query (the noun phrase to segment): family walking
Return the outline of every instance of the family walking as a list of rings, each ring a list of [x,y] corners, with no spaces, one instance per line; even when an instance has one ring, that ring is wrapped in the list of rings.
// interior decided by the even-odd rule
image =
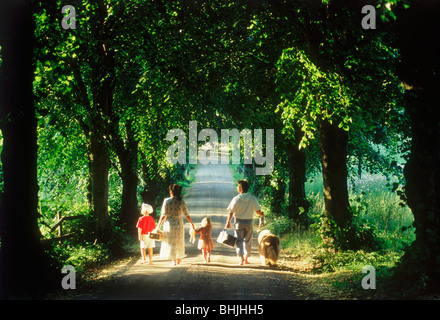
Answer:
[[[160,260],[171,260],[171,265],[174,266],[180,264],[185,254],[185,241],[183,216],[187,219],[190,224],[190,231],[193,239],[196,234],[200,234],[200,239],[198,243],[198,249],[201,250],[205,263],[209,263],[211,258],[211,252],[214,247],[214,243],[211,236],[212,228],[212,223],[210,218],[206,217],[202,220],[201,227],[196,229],[187,209],[186,204],[181,195],[182,187],[176,184],[171,184],[169,188],[170,197],[165,199],[163,203],[160,218],[156,227],[153,218],[148,215],[154,210],[149,204],[142,204],[141,212],[143,217],[139,218],[137,225],[141,251],[142,263],[146,263],[146,249],[148,249],[149,257],[149,263],[152,264],[152,252],[155,245],[155,241],[149,237],[150,233],[160,229],[163,224],[160,254]],[[239,260],[239,265],[248,264],[251,253],[252,245],[253,223],[253,212],[255,211],[258,215],[263,216],[260,206],[255,196],[247,193],[250,184],[245,180],[239,180],[237,186],[238,195],[233,198],[227,209],[229,212],[225,228],[231,228],[231,223],[232,217],[235,217],[235,235],[237,239],[236,246],[236,250]]]

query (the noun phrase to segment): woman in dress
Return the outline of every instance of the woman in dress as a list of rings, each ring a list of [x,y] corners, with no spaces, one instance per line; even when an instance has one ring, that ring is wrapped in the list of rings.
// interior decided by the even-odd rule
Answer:
[[[193,229],[194,225],[190,217],[185,203],[181,196],[182,186],[175,184],[171,184],[169,188],[171,198],[166,198],[163,203],[161,216],[159,220],[157,230],[159,230],[163,222],[164,223],[163,236],[160,253],[160,259],[172,260],[172,265],[178,265],[185,253],[184,232],[184,226],[182,213],[190,223]]]

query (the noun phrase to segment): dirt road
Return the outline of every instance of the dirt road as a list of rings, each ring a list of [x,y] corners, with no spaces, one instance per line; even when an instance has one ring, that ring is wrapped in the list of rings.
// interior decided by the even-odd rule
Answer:
[[[259,256],[257,252],[257,230],[254,231],[253,251],[249,265],[239,266],[235,250],[222,245],[215,242],[218,234],[224,227],[228,213],[226,209],[233,196],[237,194],[236,187],[233,182],[231,173],[228,165],[199,165],[195,181],[186,193],[185,199],[190,215],[197,227],[205,215],[211,217],[213,224],[213,230],[212,235],[215,243],[215,248],[212,253],[211,263],[204,264],[203,259],[196,245],[189,242],[189,224],[186,220],[185,228],[186,256],[179,266],[170,266],[170,261],[159,260],[160,241],[154,250],[153,265],[141,264],[138,256],[134,257],[109,280],[102,281],[102,285],[96,286],[89,292],[83,292],[75,298],[82,299],[99,299],[196,300],[255,300],[274,299],[278,300],[295,299],[305,299],[297,293],[305,291],[300,287],[304,286],[295,274],[290,273],[261,266]]]

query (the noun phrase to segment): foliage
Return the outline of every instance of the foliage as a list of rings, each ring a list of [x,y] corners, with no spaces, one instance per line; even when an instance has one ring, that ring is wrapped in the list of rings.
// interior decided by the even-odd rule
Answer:
[[[250,191],[261,199],[271,231],[284,237],[296,247],[305,242],[307,249],[326,247],[320,237],[330,230],[340,251],[333,254],[325,252],[317,259],[324,270],[335,270],[352,262],[358,264],[370,261],[381,264],[380,252],[391,252],[393,257],[401,254],[414,240],[414,218],[406,204],[406,192],[403,170],[410,153],[410,115],[405,109],[403,89],[395,69],[403,54],[393,46],[395,34],[384,26],[374,32],[367,32],[359,27],[361,1],[263,1],[259,2],[225,1],[75,1],[71,2],[79,11],[76,30],[63,30],[59,22],[62,0],[35,2],[36,42],[34,61],[36,69],[33,82],[38,122],[38,145],[39,221],[41,234],[46,238],[56,212],[84,216],[83,221],[72,223],[72,228],[93,236],[95,220],[106,219],[112,230],[109,241],[92,246],[88,242],[83,246],[72,243],[52,248],[57,256],[83,266],[87,255],[97,263],[115,253],[107,251],[115,242],[116,231],[126,232],[125,218],[135,211],[140,201],[148,201],[158,209],[170,182],[180,181],[187,187],[194,178],[194,167],[169,164],[166,159],[166,133],[177,127],[186,131],[189,120],[196,120],[202,128],[273,128],[275,132],[275,165],[271,176],[256,176],[250,168],[256,164],[234,164],[234,178],[247,178],[251,183]],[[343,228],[336,225],[331,217],[325,216],[321,182],[315,177],[321,173],[320,124],[324,119],[349,134],[347,166],[350,176],[350,199],[352,224]],[[306,194],[311,207],[309,212],[300,206],[299,211],[315,223],[310,230],[292,220],[290,187],[293,182],[288,147],[293,143],[307,156],[304,180],[316,186]],[[93,164],[102,154],[107,168],[105,191],[107,217],[94,217],[96,200],[93,194],[95,179]],[[404,0],[374,1],[382,21],[394,26],[397,19],[395,7],[407,9],[410,1]],[[347,251],[347,239],[354,243],[357,250]],[[100,143],[101,151],[92,150],[95,143]],[[1,173],[0,191],[4,191]],[[130,208],[124,202],[131,198]],[[101,259],[96,253],[103,250]]]
[[[375,244],[379,250],[390,250],[396,252],[401,252],[414,241],[414,230],[412,223],[414,218],[408,207],[403,205],[399,196],[387,187],[387,181],[382,175],[372,175],[364,174],[362,179],[354,179],[350,190],[350,200],[354,214],[354,223],[357,229],[362,230],[369,230],[371,245]],[[309,198],[312,204],[310,215],[315,222],[314,226],[318,229],[322,227],[321,217],[323,216],[322,183],[323,182],[316,178],[307,184]],[[368,247],[368,243],[364,244]]]
[[[76,213],[84,212],[88,210],[87,199],[87,184],[88,182],[86,156],[86,147],[82,139],[77,138],[82,136],[75,126],[70,127],[69,132],[56,130],[50,123],[49,118],[41,118],[38,132],[40,144],[38,160],[39,178],[39,190],[40,212],[42,215],[41,219],[53,219],[57,211],[67,212],[72,211]]]
[[[75,243],[77,244],[65,244],[62,246],[53,246],[51,253],[60,263],[60,265],[72,265],[79,274],[88,267],[100,265],[107,263],[110,257],[110,253],[107,247],[101,244],[94,244],[90,243],[82,244]]]
[[[369,230],[370,238],[365,242],[361,243],[362,247],[358,250],[329,250],[316,228],[321,228],[320,218],[324,211],[322,189],[322,182],[318,176],[307,183],[307,194],[311,204],[309,216],[315,222],[310,228],[306,229],[299,227],[284,217],[276,217],[269,212],[267,218],[268,223],[267,227],[274,233],[280,235],[284,254],[280,263],[280,268],[288,268],[301,273],[320,275],[310,283],[311,290],[328,299],[373,299],[377,294],[382,298],[390,298],[396,295],[389,286],[395,268],[400,262],[402,256],[408,247],[415,239],[414,229],[411,225],[413,220],[413,216],[409,208],[400,206],[400,197],[387,186],[387,178],[377,174],[373,175],[364,173],[361,179],[354,178],[351,187],[350,198],[354,214],[354,223],[358,230]],[[366,275],[361,273],[361,268],[366,265],[371,265],[375,267],[377,288],[374,292],[362,289],[360,285],[362,278]],[[328,289],[332,293],[326,293]]]
[[[352,120],[350,115],[346,106],[350,105],[347,89],[341,82],[339,75],[335,73],[330,73],[326,74],[318,69],[307,57],[304,51],[300,51],[290,48],[283,51],[278,66],[279,74],[277,80],[282,100],[279,107],[282,112],[282,117],[285,123],[285,130],[291,133],[297,125],[305,133],[298,147],[303,148],[307,146],[307,142],[314,139],[316,135],[318,119],[328,119],[332,122],[332,116],[342,120],[337,126],[347,131],[349,130],[349,124]]]

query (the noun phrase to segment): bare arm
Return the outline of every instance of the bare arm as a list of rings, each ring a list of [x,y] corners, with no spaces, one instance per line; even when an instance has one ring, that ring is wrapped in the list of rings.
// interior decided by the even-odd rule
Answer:
[[[182,204],[181,209],[183,214],[189,222],[190,223],[192,228],[195,229],[195,227],[190,216],[188,212],[188,210],[186,206],[186,204],[184,200],[182,200]]]
[[[226,225],[225,224],[225,228],[231,228],[231,220],[233,216],[233,212],[231,211],[229,211],[229,213]]]
[[[189,215],[187,215],[186,218],[189,222],[191,225],[194,230],[195,228],[195,227]]]
[[[162,224],[166,217],[165,215],[161,215],[161,216],[160,218],[156,229],[159,230]]]

